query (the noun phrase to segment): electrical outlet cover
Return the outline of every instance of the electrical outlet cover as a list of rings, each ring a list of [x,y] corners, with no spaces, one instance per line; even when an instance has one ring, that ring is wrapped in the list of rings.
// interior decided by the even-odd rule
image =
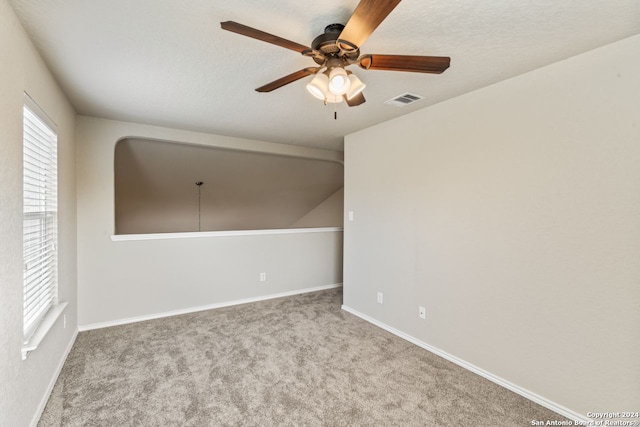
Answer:
[[[425,307],[419,306],[419,317],[422,319],[426,319],[426,311]]]

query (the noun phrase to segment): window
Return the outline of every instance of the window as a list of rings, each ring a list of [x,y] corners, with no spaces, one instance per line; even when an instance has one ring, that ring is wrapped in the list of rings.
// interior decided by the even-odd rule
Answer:
[[[25,95],[25,104],[23,110],[23,248],[24,276],[23,289],[24,295],[23,322],[24,344],[28,343],[49,311],[57,302],[57,137],[54,125],[29,97]]]

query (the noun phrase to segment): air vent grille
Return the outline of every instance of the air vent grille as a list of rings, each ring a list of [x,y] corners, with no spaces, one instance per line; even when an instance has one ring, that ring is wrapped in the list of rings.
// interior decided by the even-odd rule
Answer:
[[[385,102],[385,104],[399,107],[403,107],[418,101],[425,98],[424,97],[416,94],[407,92],[391,99]]]

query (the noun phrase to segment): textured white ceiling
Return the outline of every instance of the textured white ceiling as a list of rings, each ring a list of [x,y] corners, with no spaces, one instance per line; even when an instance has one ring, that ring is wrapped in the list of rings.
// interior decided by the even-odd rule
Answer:
[[[441,75],[352,69],[367,84],[365,105],[349,108],[343,103],[337,106],[338,120],[333,120],[333,106],[325,106],[306,92],[305,83],[309,77],[269,93],[256,93],[254,88],[316,63],[292,51],[222,30],[218,22],[232,20],[307,45],[330,23],[346,23],[358,0],[307,2],[296,0],[38,0],[9,0],[33,40],[80,114],[270,141],[342,150],[343,135],[615,41],[640,32],[640,0],[431,0],[403,0],[361,47],[361,53],[433,55],[452,57],[451,67]],[[423,95],[425,99],[405,108],[389,107],[382,102],[407,91]]]

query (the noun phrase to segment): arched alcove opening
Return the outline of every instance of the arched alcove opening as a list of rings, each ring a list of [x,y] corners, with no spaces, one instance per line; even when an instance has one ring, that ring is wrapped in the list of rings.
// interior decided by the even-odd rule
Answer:
[[[138,234],[207,231],[252,230],[343,226],[343,164],[336,162],[206,146],[137,138],[127,138],[118,142],[115,149],[115,234]],[[199,189],[196,182],[203,182]]]

